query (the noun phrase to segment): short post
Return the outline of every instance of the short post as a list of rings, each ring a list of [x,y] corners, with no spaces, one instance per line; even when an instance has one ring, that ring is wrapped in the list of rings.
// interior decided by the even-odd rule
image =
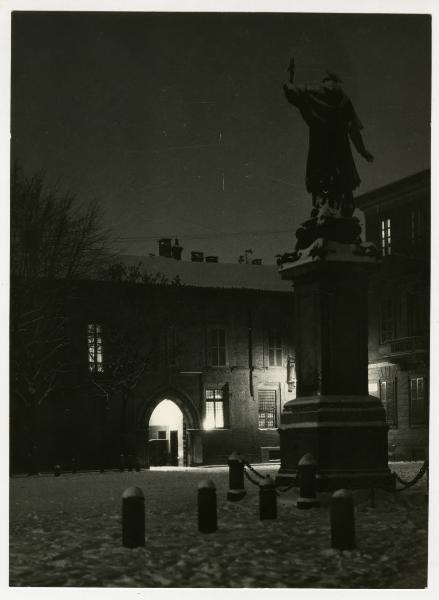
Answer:
[[[126,489],[122,496],[122,543],[124,547],[133,548],[145,545],[145,504],[143,491],[138,487],[131,487]]]
[[[125,466],[125,457],[123,453],[122,452],[119,456],[119,468],[120,472],[124,472]]]
[[[320,502],[316,499],[316,481],[317,465],[313,456],[309,453],[306,453],[301,459],[298,464],[299,493],[299,497],[297,501],[297,508],[302,509],[306,509],[320,506]]]
[[[342,550],[351,550],[355,548],[355,527],[354,502],[352,493],[346,489],[339,489],[332,495],[330,507],[331,535],[331,544],[332,548]]]
[[[202,480],[198,486],[198,530],[202,533],[211,533],[217,531],[217,501],[215,484],[210,480]]]
[[[275,482],[268,474],[267,477],[259,483],[259,508],[260,520],[273,519],[277,519],[277,499]]]
[[[75,458],[73,457],[71,460],[71,470],[72,474],[76,474],[77,472],[77,463]]]
[[[242,456],[238,452],[234,451],[228,458],[229,472],[229,489],[227,493],[227,499],[230,501],[240,501],[246,494],[244,486],[244,464]]]
[[[54,475],[55,477],[59,477],[61,474],[61,466],[58,464],[54,466]]]
[[[135,470],[136,472],[140,472],[140,464],[138,459],[136,456],[135,463]]]

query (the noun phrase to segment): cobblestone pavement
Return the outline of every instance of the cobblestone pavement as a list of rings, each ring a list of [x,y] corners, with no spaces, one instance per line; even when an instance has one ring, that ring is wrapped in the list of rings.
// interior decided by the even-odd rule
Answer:
[[[15,477],[10,480],[10,586],[171,587],[416,588],[426,587],[427,557],[427,522],[426,477],[408,491],[396,494],[376,491],[376,507],[372,509],[368,490],[355,493],[357,550],[350,552],[330,549],[329,494],[321,494],[321,508],[309,510],[296,509],[297,490],[290,490],[279,498],[277,521],[259,521],[257,488],[246,482],[247,496],[239,503],[227,502],[228,473],[225,467],[188,469],[159,469],[150,471],[65,474],[61,476]],[[126,488],[133,485],[141,487],[145,494],[147,539],[145,548],[129,549],[121,547],[121,495]],[[219,528],[216,533],[205,535],[197,531],[197,486],[200,479],[211,478],[217,487]],[[408,480],[419,470],[421,463],[399,463],[390,467]],[[277,466],[255,466],[264,473],[276,473]]]

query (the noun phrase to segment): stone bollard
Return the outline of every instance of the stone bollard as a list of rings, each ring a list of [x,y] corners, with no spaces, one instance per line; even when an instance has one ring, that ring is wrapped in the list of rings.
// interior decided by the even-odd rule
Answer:
[[[61,474],[61,466],[58,464],[54,466],[54,475],[55,477],[59,477]]]
[[[77,463],[75,458],[72,458],[71,461],[71,470],[72,474],[76,474],[77,472]]]
[[[202,533],[211,533],[217,531],[217,507],[216,488],[214,483],[210,480],[202,480],[198,486],[198,530]]]
[[[259,508],[260,520],[273,519],[277,519],[277,499],[275,481],[268,475],[259,485]]]
[[[297,508],[302,509],[306,509],[320,506],[320,502],[316,498],[316,481],[317,465],[313,456],[309,453],[306,453],[301,459],[298,464],[299,493],[299,497],[297,501]]]
[[[125,468],[125,457],[123,453],[122,452],[119,456],[119,468],[120,472],[124,472]]]
[[[342,550],[351,550],[355,548],[355,527],[354,502],[352,493],[346,489],[339,489],[332,495],[330,507],[331,535],[331,544],[332,548]]]
[[[124,547],[133,548],[145,545],[145,504],[143,491],[138,487],[131,487],[126,489],[122,496],[122,543]]]
[[[227,499],[230,501],[240,501],[246,494],[244,486],[244,464],[242,456],[238,452],[234,451],[228,458],[229,472],[229,489],[227,493]]]

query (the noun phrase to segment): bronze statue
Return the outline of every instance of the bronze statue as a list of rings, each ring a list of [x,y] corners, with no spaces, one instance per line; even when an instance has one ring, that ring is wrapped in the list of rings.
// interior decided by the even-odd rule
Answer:
[[[361,155],[369,162],[373,161],[373,155],[365,148],[361,134],[362,125],[349,98],[341,87],[342,80],[335,74],[327,72],[320,85],[294,85],[294,59],[291,59],[289,69],[290,81],[284,85],[285,96],[289,102],[298,108],[309,129],[309,147],[306,174],[306,186],[313,198],[313,211],[310,216],[316,216],[323,205],[339,210],[342,217],[351,217],[354,210],[353,191],[361,184],[351,151],[350,140]]]

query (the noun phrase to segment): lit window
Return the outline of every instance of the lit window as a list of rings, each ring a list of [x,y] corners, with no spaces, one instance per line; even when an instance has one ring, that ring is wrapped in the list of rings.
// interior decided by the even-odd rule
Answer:
[[[213,429],[224,428],[224,410],[223,389],[205,389],[205,412],[204,429]]]
[[[209,362],[211,366],[226,366],[226,333],[224,328],[211,328],[209,334]]]
[[[102,339],[102,328],[100,324],[88,324],[88,355],[89,371],[93,373],[100,373],[104,371],[103,362]]]
[[[258,390],[258,426],[260,429],[273,428],[277,428],[277,415],[276,390]]]
[[[410,425],[412,426],[425,425],[427,421],[427,406],[425,390],[425,381],[424,377],[414,377],[410,379]]]
[[[280,333],[277,331],[270,331],[268,335],[268,358],[269,366],[282,366],[282,339]]]
[[[380,398],[386,412],[386,419],[389,426],[393,428],[397,428],[397,413],[396,390],[396,380],[384,380],[380,381]]]
[[[390,219],[381,220],[381,247],[383,256],[387,256],[391,254],[391,223]]]

